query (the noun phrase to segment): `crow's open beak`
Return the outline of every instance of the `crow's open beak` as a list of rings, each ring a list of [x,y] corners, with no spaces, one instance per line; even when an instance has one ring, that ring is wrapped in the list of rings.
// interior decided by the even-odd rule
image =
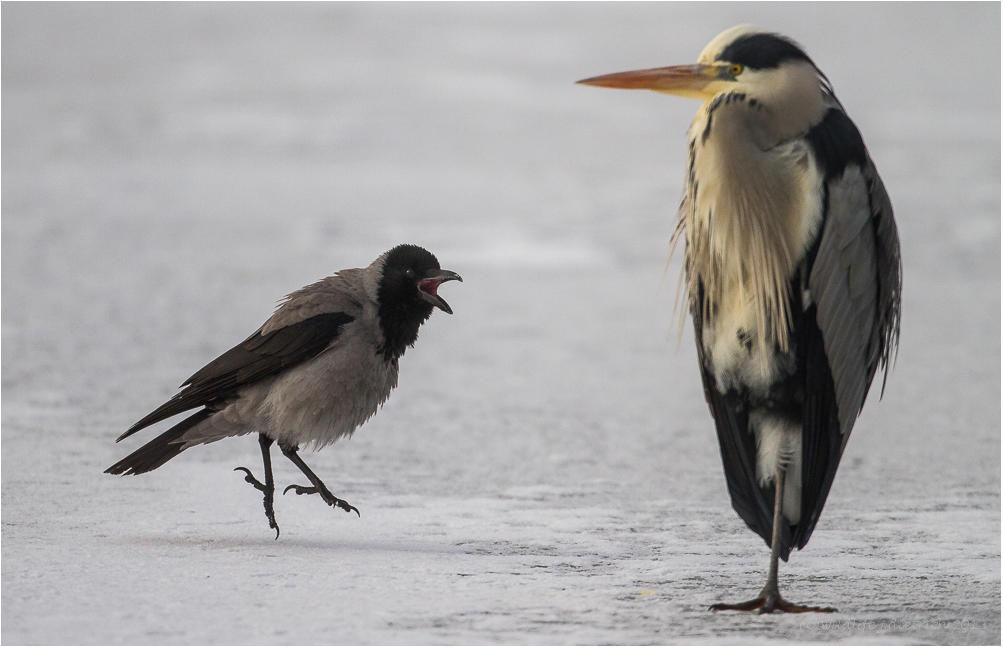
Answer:
[[[434,270],[431,275],[421,280],[418,285],[419,291],[423,299],[449,314],[453,313],[449,305],[436,293],[440,284],[447,281],[456,280],[462,282],[462,278],[454,272],[447,270]]]

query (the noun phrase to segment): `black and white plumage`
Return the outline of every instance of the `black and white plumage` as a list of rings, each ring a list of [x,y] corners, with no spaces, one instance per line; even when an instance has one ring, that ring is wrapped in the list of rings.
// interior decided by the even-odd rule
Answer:
[[[366,268],[344,270],[290,294],[267,321],[248,338],[189,377],[178,394],[129,428],[118,441],[158,422],[193,409],[197,411],[105,471],[111,474],[140,474],[154,470],[192,446],[257,431],[263,458],[265,483],[258,482],[247,468],[236,468],[246,472],[246,480],[265,494],[264,506],[271,527],[279,533],[273,510],[274,487],[269,450],[274,441],[311,481],[311,486],[288,486],[299,494],[319,493],[328,504],[349,511],[359,511],[333,495],[299,457],[298,448],[311,442],[316,450],[350,434],[377,411],[397,384],[399,358],[415,343],[419,329],[436,307],[451,314],[450,306],[436,293],[442,281],[463,280],[456,273],[441,269],[435,256],[419,246],[401,245],[387,251]]]
[[[827,498],[841,456],[877,369],[887,368],[898,342],[901,288],[900,246],[890,201],[858,131],[835,96],[829,82],[800,46],[786,38],[744,25],[724,31],[703,50],[696,64],[619,73],[580,82],[605,87],[654,90],[704,101],[690,129],[686,188],[673,241],[685,240],[685,282],[706,398],[715,421],[732,505],[744,521],[772,547],[768,583],[756,599],[736,605],[715,605],[713,609],[831,611],[787,603],[780,597],[776,582],[777,560],[807,544]]]

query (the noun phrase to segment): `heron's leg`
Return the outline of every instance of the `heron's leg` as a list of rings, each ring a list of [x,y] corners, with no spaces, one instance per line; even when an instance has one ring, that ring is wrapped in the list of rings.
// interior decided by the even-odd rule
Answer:
[[[769,613],[778,608],[778,604],[785,604],[779,593],[778,580],[779,550],[780,545],[783,519],[782,510],[782,505],[786,473],[786,468],[782,464],[778,467],[775,479],[775,500],[770,559],[767,581],[759,596],[763,603],[760,609],[760,613]]]
[[[710,609],[715,611],[722,610],[757,611],[761,614],[776,611],[782,611],[792,613],[814,612],[829,613],[835,612],[836,608],[805,606],[791,603],[783,599],[779,593],[778,580],[779,549],[781,541],[782,506],[786,472],[786,466],[782,463],[778,466],[775,483],[775,498],[770,559],[770,564],[767,581],[759,595],[754,599],[735,604],[729,604],[721,603],[712,605]]]
[[[285,456],[297,466],[307,477],[314,486],[308,487],[296,485],[291,485],[285,488],[283,495],[292,488],[297,495],[308,494],[319,494],[328,505],[341,508],[347,512],[354,511],[360,516],[358,509],[333,495],[326,486],[306,464],[298,454],[298,448],[294,446],[285,446],[280,441],[280,448]]]
[[[264,507],[266,516],[269,522],[269,527],[276,530],[276,539],[278,539],[280,531],[275,518],[273,505],[274,499],[274,482],[270,456],[270,447],[273,443],[273,439],[259,432],[259,444],[262,454],[265,481],[264,485],[255,478],[247,467],[237,467],[234,471],[242,470],[246,473],[245,481],[251,484],[257,489],[264,493]]]

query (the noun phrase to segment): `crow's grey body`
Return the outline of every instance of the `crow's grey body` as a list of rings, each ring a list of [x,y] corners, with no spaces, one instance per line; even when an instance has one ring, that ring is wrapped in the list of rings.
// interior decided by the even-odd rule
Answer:
[[[345,270],[295,292],[252,337],[276,331],[321,315],[339,313],[351,318],[321,352],[297,365],[294,369],[261,379],[241,388],[230,402],[210,417],[184,433],[179,439],[186,447],[256,431],[287,445],[300,446],[310,443],[319,449],[352,432],[376,412],[397,384],[398,362],[385,360],[376,350],[385,342],[379,325],[375,289],[380,268],[371,266],[364,269]]]

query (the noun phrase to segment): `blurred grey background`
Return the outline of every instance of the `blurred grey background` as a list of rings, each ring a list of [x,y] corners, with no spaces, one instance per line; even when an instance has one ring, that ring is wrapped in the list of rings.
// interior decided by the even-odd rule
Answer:
[[[343,3],[4,3],[2,9],[2,350],[3,642],[550,643],[874,639],[911,642],[999,642],[1000,630],[1000,4]],[[766,549],[729,508],[711,421],[701,392],[688,322],[678,347],[672,308],[680,264],[665,262],[682,184],[686,129],[699,104],[656,94],[606,91],[574,85],[574,80],[614,71],[691,62],[714,34],[744,21],[783,33],[803,43],[859,127],[893,200],[903,246],[905,291],[901,351],[883,400],[868,398],[813,542],[780,570],[791,599],[841,607],[840,623],[707,614],[705,605],[759,589]],[[362,520],[338,516],[305,497],[277,501],[282,540],[270,541],[257,496],[230,469],[258,460],[251,438],[199,448],[144,478],[112,479],[100,471],[139,444],[113,445],[120,431],[172,394],[182,379],[258,327],[282,295],[341,268],[361,266],[401,241],[423,245],[466,279],[443,290],[456,315],[435,315],[402,362],[401,386],[375,420],[310,462],[334,490],[362,509]]]

